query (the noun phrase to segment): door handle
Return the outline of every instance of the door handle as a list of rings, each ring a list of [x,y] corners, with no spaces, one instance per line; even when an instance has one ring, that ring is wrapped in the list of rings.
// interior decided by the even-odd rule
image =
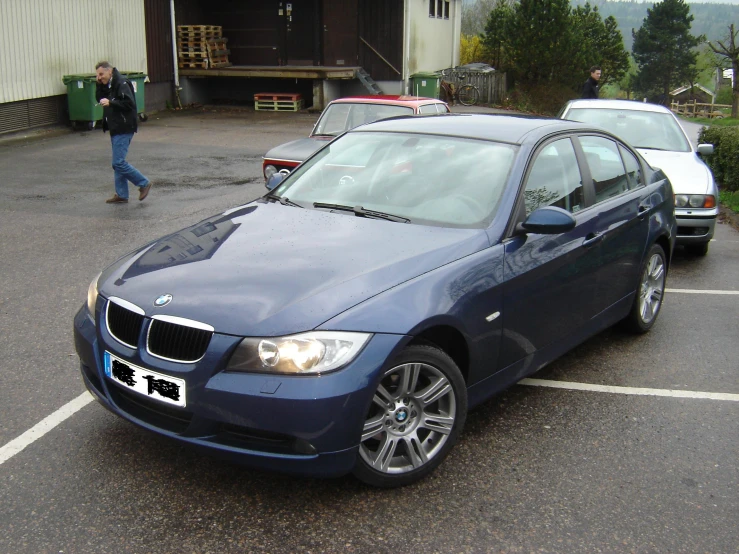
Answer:
[[[646,215],[650,208],[646,205],[639,205],[638,208],[638,218],[643,219],[645,215]]]
[[[604,239],[605,235],[601,233],[591,233],[586,236],[584,242],[583,240],[582,246],[587,248],[592,246],[598,243]]]

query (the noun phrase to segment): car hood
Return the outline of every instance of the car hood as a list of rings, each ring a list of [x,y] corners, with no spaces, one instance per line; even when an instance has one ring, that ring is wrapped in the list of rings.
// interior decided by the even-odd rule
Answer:
[[[717,194],[713,189],[713,179],[709,169],[693,152],[675,152],[636,148],[639,152],[653,167],[661,169],[668,177],[676,194]]]
[[[280,160],[301,162],[305,160],[315,152],[333,139],[335,137],[310,137],[292,141],[278,146],[268,151],[263,158],[266,160]]]
[[[166,315],[187,318],[211,325],[220,333],[245,336],[278,336],[310,330],[351,307],[394,286],[489,246],[485,230],[457,229],[422,226],[358,217],[351,213],[333,213],[258,201],[211,218],[159,240],[120,260],[104,272],[99,282],[99,291],[105,297],[119,297],[142,308],[147,316]],[[165,293],[173,296],[171,302],[162,308],[154,307],[154,300]]]

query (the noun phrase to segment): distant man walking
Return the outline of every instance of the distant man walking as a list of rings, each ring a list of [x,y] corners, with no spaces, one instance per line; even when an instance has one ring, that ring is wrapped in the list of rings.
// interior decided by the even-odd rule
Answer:
[[[135,94],[130,84],[125,80],[117,69],[113,67],[106,60],[96,64],[96,78],[97,82],[96,95],[97,100],[103,107],[103,130],[109,130],[112,146],[112,164],[115,180],[115,194],[105,203],[127,203],[129,194],[128,185],[129,181],[139,188],[139,201],[145,200],[151,188],[151,181],[125,160],[132,139],[137,129],[137,114]]]
[[[582,98],[585,99],[597,99],[599,96],[599,88],[598,84],[602,73],[600,66],[593,66],[590,70],[590,76],[585,83],[583,87]]]

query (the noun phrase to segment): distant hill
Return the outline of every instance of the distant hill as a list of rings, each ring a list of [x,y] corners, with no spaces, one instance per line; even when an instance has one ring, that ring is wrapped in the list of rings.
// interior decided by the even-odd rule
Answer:
[[[739,24],[739,5],[722,3],[689,3],[691,13],[694,17],[690,33],[696,36],[703,34],[711,41],[720,40],[728,36],[728,25],[733,22]],[[632,35],[632,29],[637,29],[642,26],[644,20],[647,16],[647,9],[653,6],[652,2],[621,1],[605,0],[590,0],[591,6],[597,6],[603,18],[612,16],[617,20],[627,51],[631,51],[633,42]],[[572,6],[584,5],[587,0],[571,0]]]
[[[708,40],[714,41],[724,39],[728,34],[728,25],[733,22],[739,26],[739,0],[731,3],[703,0],[711,3],[689,2],[690,12],[694,17],[691,32],[694,36],[704,34]],[[633,42],[632,35],[632,29],[638,29],[647,15],[647,9],[652,8],[654,2],[642,2],[634,0],[590,0],[591,6],[597,6],[602,18],[612,16],[616,19],[624,40],[624,44],[627,51],[631,51]],[[486,16],[467,19],[463,15],[463,32],[474,34],[483,33],[486,20]],[[470,8],[478,2],[494,4],[493,0],[464,0],[464,8]],[[586,0],[571,0],[572,7],[585,4]]]

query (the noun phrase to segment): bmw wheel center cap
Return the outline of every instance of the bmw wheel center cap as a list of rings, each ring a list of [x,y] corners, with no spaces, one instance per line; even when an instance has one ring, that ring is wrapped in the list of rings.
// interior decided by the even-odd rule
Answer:
[[[163,307],[169,304],[173,298],[174,297],[170,294],[166,294],[159,296],[154,302],[154,306],[157,307]]]

